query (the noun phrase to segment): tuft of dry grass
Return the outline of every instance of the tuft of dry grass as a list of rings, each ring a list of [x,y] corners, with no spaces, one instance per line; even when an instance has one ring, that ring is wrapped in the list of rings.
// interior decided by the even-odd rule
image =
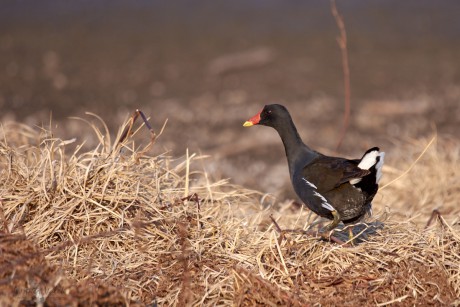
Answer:
[[[265,206],[266,195],[229,184],[226,180],[212,181],[208,173],[195,169],[196,161],[204,158],[193,154],[176,159],[163,154],[152,155],[133,141],[144,132],[138,129],[128,135],[121,133],[112,146],[108,132],[102,132],[94,126],[95,133],[100,140],[99,147],[84,152],[81,146],[55,137],[51,131],[36,129],[16,123],[1,126],[0,157],[1,179],[0,192],[0,304],[12,305],[29,303],[59,305],[127,304],[132,305],[156,304],[170,306],[197,305],[335,305],[354,306],[358,304],[384,306],[399,302],[403,305],[423,304],[440,305],[459,304],[460,284],[459,184],[458,160],[460,144],[452,140],[439,141],[406,176],[385,188],[375,200],[376,216],[367,225],[383,225],[375,232],[368,231],[360,244],[343,246],[304,233],[314,221],[312,214],[288,201]],[[424,149],[418,141],[403,148],[401,155],[388,155],[389,166],[385,170],[387,182],[403,173],[417,153],[410,148]],[[428,228],[424,226],[434,208],[442,213]],[[281,229],[297,229],[302,231],[280,232],[270,219],[272,215]],[[147,138],[148,147],[154,138]]]

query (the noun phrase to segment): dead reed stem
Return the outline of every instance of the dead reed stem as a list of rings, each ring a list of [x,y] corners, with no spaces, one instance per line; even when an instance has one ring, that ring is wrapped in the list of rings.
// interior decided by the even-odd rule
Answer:
[[[336,4],[336,0],[331,0],[331,11],[341,35],[337,39],[338,44],[341,51],[342,67],[343,71],[344,83],[344,107],[345,107],[343,119],[343,123],[340,135],[336,147],[336,151],[338,152],[340,148],[345,137],[346,133],[348,129],[349,123],[351,104],[351,96],[350,73],[348,56],[347,41],[347,35],[345,25],[343,18],[338,11]]]

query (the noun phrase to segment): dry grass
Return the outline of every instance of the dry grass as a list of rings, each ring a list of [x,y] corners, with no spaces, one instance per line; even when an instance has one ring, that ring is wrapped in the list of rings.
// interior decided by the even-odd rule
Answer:
[[[268,206],[260,204],[268,199],[263,194],[231,185],[225,181],[212,181],[207,173],[195,170],[196,160],[203,158],[193,155],[176,159],[163,155],[140,155],[132,137],[123,141],[123,150],[111,144],[107,133],[96,132],[101,145],[84,153],[79,146],[53,137],[51,131],[37,130],[15,123],[2,126],[0,148],[1,181],[0,186],[0,305],[22,305],[33,303],[55,305],[140,304],[179,305],[331,305],[354,306],[358,304],[383,306],[398,302],[402,305],[438,305],[459,304],[460,287],[459,176],[459,143],[444,139],[430,149],[411,172],[380,192],[375,201],[375,218],[385,225],[375,233],[368,232],[366,240],[355,246],[343,246],[297,232],[279,233],[269,217],[272,213],[282,229],[306,229],[313,221],[310,213],[288,201]],[[387,182],[401,174],[426,144],[425,140],[402,146],[401,153],[390,153],[385,173]],[[425,229],[425,225],[435,207],[443,215]]]

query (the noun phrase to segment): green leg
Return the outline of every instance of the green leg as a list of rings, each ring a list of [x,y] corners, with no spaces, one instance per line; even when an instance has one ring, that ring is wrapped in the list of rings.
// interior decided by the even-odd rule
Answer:
[[[337,227],[337,226],[340,222],[340,217],[339,213],[335,210],[331,212],[333,216],[333,221],[329,224],[325,226],[320,230],[322,231],[330,231]]]

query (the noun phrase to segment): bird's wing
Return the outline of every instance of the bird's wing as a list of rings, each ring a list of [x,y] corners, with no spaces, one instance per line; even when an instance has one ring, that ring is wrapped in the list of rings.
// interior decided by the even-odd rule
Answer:
[[[351,180],[361,178],[371,173],[369,170],[359,168],[358,164],[360,160],[349,160],[341,158],[322,156],[317,157],[317,158],[303,168],[303,177],[307,180],[315,185],[320,193],[324,193],[336,188],[345,183]]]
[[[301,178],[301,180],[296,183],[294,187],[299,196],[307,205],[311,209],[316,212],[315,208],[324,208],[330,211],[335,211],[335,209],[329,202],[322,194],[318,192],[318,189],[316,185],[309,181],[304,177]]]

